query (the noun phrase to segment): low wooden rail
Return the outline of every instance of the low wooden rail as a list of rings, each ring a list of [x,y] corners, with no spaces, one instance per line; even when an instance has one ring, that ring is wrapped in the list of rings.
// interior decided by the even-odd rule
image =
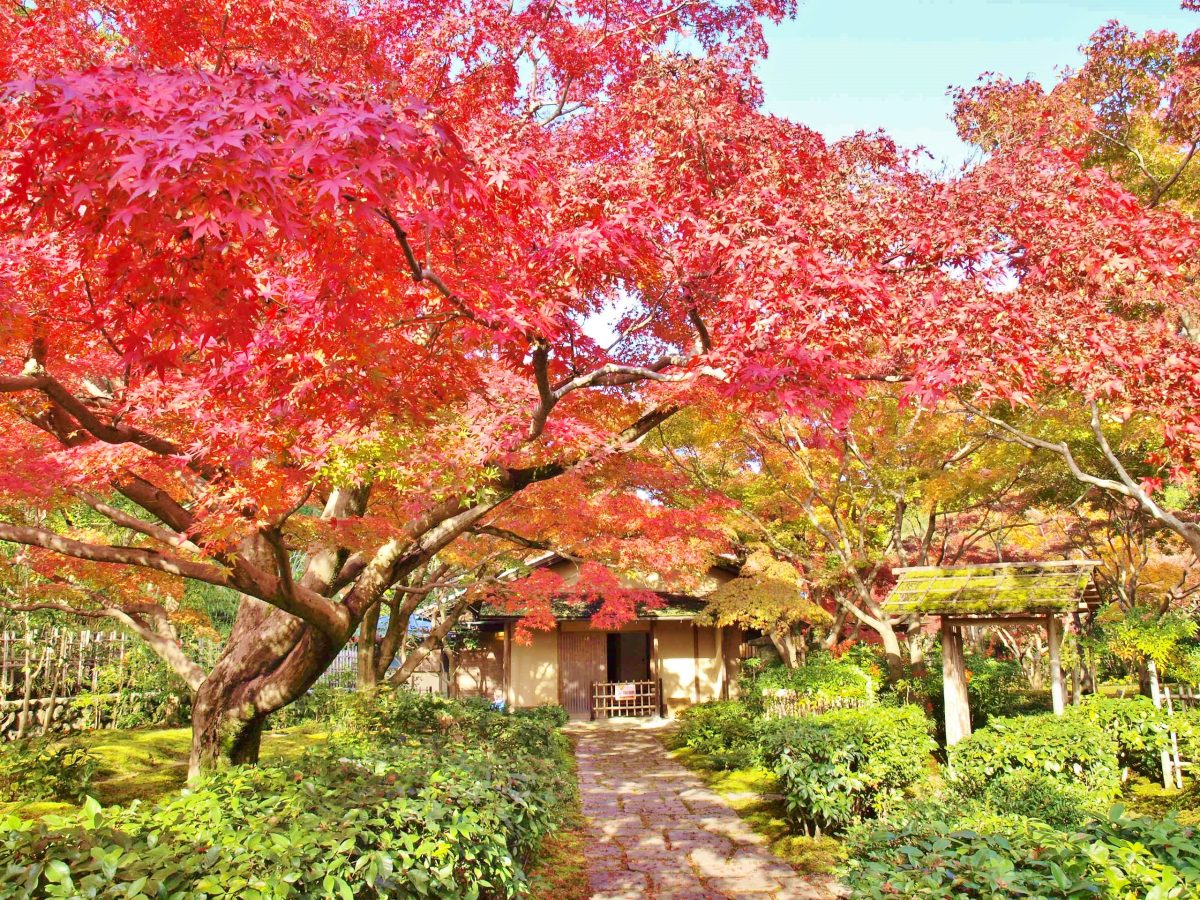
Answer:
[[[661,714],[661,680],[625,682],[592,682],[591,688],[592,702],[592,719],[620,716],[656,716]]]
[[[868,705],[869,701],[861,698],[843,697],[816,699],[790,691],[764,691],[763,700],[764,715],[768,718],[787,718],[814,715],[838,709],[858,708]]]

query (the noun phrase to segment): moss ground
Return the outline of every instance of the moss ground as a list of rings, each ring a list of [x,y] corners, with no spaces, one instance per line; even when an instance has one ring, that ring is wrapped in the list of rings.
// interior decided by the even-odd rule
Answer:
[[[108,730],[84,733],[77,738],[97,757],[99,763],[90,792],[101,805],[126,804],[136,799],[155,800],[183,787],[186,779],[191,733],[189,728],[169,729]],[[279,761],[300,756],[305,749],[324,739],[325,733],[309,726],[264,735],[261,757],[264,762]],[[71,809],[71,804],[46,802],[17,802],[0,804],[0,813],[14,812],[23,817],[38,817],[50,813],[60,813]]]
[[[536,864],[530,870],[531,883],[530,900],[586,900],[592,896],[588,886],[586,853],[586,831],[578,794],[576,793],[566,819],[556,832],[543,841]],[[569,736],[563,734],[564,750],[573,778],[577,778],[573,742]]]
[[[707,762],[704,756],[686,748],[670,750],[671,756],[688,768],[702,776],[709,786],[724,797],[733,809],[758,833],[767,838],[772,852],[796,868],[801,874],[828,876],[845,857],[844,844],[832,837],[811,838],[792,833],[778,789],[777,778],[768,770],[760,767],[727,771],[715,770]]]
[[[1200,826],[1200,785],[1194,779],[1186,779],[1182,790],[1164,788],[1160,782],[1139,777],[1132,780],[1126,787],[1121,800],[1130,812],[1160,819],[1172,814],[1183,825]]]

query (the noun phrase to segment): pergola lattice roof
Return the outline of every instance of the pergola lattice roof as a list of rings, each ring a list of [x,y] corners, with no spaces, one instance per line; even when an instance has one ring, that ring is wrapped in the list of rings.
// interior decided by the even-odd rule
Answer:
[[[1009,616],[1059,614],[1086,609],[1098,600],[1092,582],[1092,572],[1101,563],[1093,559],[936,567],[913,567],[894,569],[898,581],[884,604],[885,611],[896,616],[921,615],[964,616]]]

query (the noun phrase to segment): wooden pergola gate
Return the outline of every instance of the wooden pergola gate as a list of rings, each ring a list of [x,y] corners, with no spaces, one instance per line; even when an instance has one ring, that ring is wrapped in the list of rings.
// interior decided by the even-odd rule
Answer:
[[[1052,705],[1057,716],[1065,711],[1065,692],[1061,664],[1061,648],[1064,615],[1088,610],[1099,601],[1091,577],[1100,562],[1093,560],[1052,561],[939,567],[909,567],[892,570],[899,578],[883,607],[889,615],[900,618],[939,616],[940,620],[943,666],[946,743],[949,747],[972,733],[962,631],[964,627],[1029,624],[1045,627],[1047,635]]]

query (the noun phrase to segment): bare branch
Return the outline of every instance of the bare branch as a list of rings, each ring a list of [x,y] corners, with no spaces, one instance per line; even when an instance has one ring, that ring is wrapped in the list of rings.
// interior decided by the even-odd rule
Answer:
[[[1090,421],[1091,429],[1106,460],[1117,475],[1119,480],[1097,476],[1082,470],[1067,443],[1046,441],[1020,430],[998,418],[989,415],[967,401],[961,401],[966,409],[1000,430],[1002,439],[1006,434],[1009,439],[1029,449],[1039,449],[1054,453],[1063,459],[1072,475],[1077,481],[1136,500],[1143,511],[1185,540],[1195,555],[1200,556],[1200,528],[1182,520],[1163,508],[1131,477],[1115,455],[1104,436],[1100,423],[1098,405],[1090,400]]]

